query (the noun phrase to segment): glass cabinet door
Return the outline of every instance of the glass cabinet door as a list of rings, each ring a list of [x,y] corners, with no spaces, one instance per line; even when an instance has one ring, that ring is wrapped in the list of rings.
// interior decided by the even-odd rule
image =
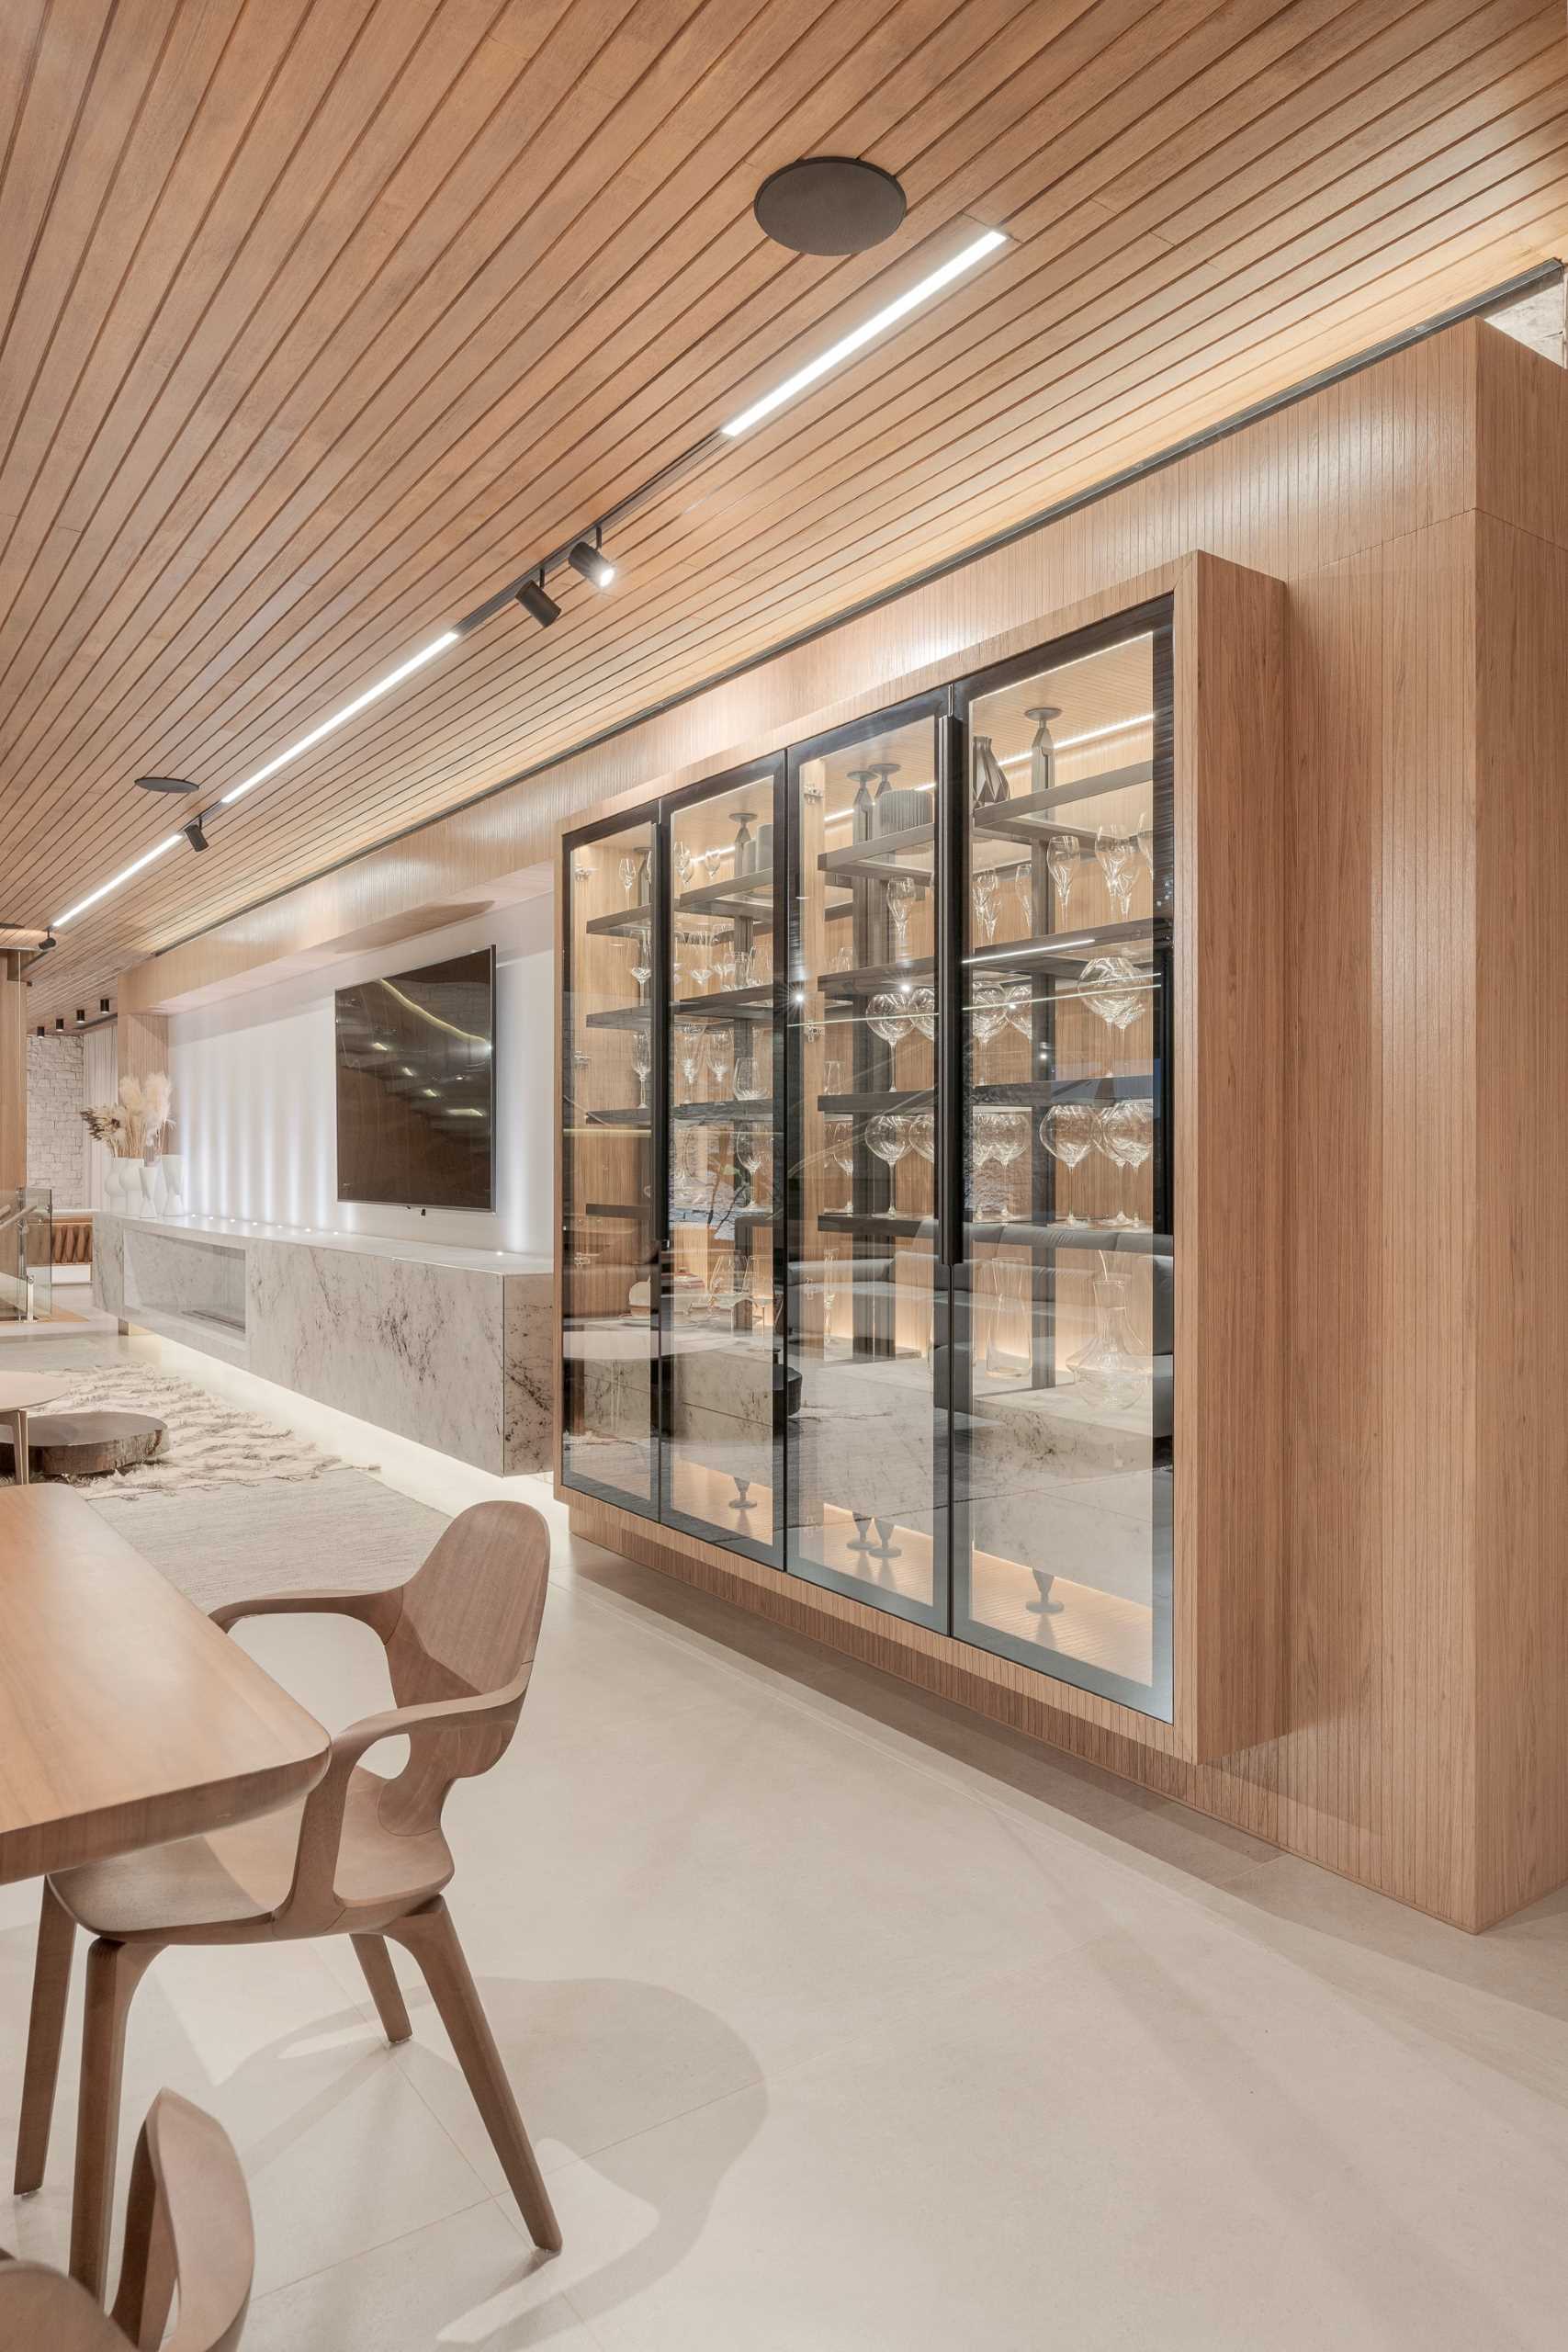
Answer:
[[[1157,1717],[1171,1713],[1172,1231],[1169,1194],[1171,820],[1170,656],[1166,606],[1008,665],[959,690],[968,765],[959,886],[964,1186],[954,1463],[954,1634]]]
[[[783,1050],[775,1007],[775,845],[782,842],[782,762],[665,803],[665,868],[670,901],[666,1101],[671,1105],[666,1171],[669,1243],[661,1342],[663,1515],[666,1521],[776,1565],[780,1556],[784,1488],[779,1405],[782,1240]]]
[[[659,883],[656,826],[644,819],[576,836],[566,843],[566,908],[562,1057],[563,1182],[563,1475],[568,1484],[651,1516],[659,1508],[658,1405],[659,1204],[656,1196],[656,967]]]
[[[787,1027],[788,1102],[789,1506],[784,1564],[795,1573],[894,1613],[945,1627],[948,1609],[946,1416],[938,1412],[933,1373],[945,1340],[946,1286],[940,1243],[939,1074],[944,967],[939,915],[946,737],[945,697],[933,697],[798,748],[788,762],[792,848]]]

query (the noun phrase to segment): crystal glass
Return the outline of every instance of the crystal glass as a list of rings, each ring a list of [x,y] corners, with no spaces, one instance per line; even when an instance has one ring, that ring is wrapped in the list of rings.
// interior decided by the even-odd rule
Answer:
[[[741,1130],[735,1144],[735,1159],[747,1176],[746,1205],[754,1204],[756,1195],[755,1178],[768,1158],[768,1148],[762,1136],[754,1127]]]
[[[733,932],[726,933],[718,944],[716,967],[721,991],[732,991],[737,985],[737,958]]]
[[[759,982],[759,953],[754,946],[735,949],[733,986],[744,989],[754,988]]]
[[[983,1362],[986,1373],[993,1377],[1014,1377],[1029,1369],[1032,1337],[1032,1269],[1028,1259],[1013,1251],[992,1258],[987,1272],[992,1298],[989,1323]]]
[[[1077,1167],[1095,1146],[1099,1114],[1095,1105],[1078,1101],[1054,1103],[1046,1110],[1039,1127],[1039,1139],[1050,1154],[1069,1170]]]
[[[683,1085],[682,1101],[691,1102],[697,1100],[698,1087],[706,1055],[707,1037],[705,1029],[699,1023],[682,1023],[676,1026],[677,1062]]]
[[[868,1148],[889,1168],[890,1175],[888,1204],[882,1214],[889,1218],[898,1215],[896,1200],[896,1169],[908,1148],[908,1139],[906,1121],[902,1117],[884,1113],[872,1119],[866,1127],[865,1139]]]
[[[998,1211],[998,1221],[1010,1221],[1013,1216],[1010,1199],[1010,1169],[1027,1148],[1029,1124],[1027,1113],[1021,1110],[1005,1110],[995,1114],[997,1123],[992,1155],[1002,1170],[1000,1200]]]
[[[989,1045],[1007,1024],[1009,1016],[1005,989],[999,981],[982,981],[975,988],[971,1012],[972,1025],[976,1043],[983,1046]]]
[[[635,935],[634,956],[631,967],[631,976],[637,985],[640,1001],[646,1001],[647,985],[651,974],[651,956],[649,943],[649,926],[644,924],[639,926]]]
[[[1122,1413],[1134,1410],[1145,1398],[1152,1374],[1152,1361],[1137,1347],[1129,1322],[1130,1278],[1125,1272],[1105,1271],[1093,1281],[1095,1331],[1089,1341],[1068,1360],[1082,1401],[1091,1406]]]
[[[1097,1140],[1102,1152],[1135,1175],[1148,1159],[1153,1149],[1155,1130],[1154,1105],[1150,1098],[1128,1098],[1108,1105],[1100,1114]],[[1144,1220],[1121,1209],[1110,1222],[1129,1228],[1141,1228]]]
[[[734,1052],[732,1040],[722,1029],[711,1035],[707,1053],[707,1068],[710,1089],[710,1100],[723,1101],[730,1099]]]
[[[713,975],[711,927],[705,924],[695,925],[691,934],[690,977],[694,991],[705,994]]]
[[[874,1032],[887,1044],[896,1046],[908,1032],[911,1018],[897,994],[884,991],[872,996],[867,1010],[867,1020]]]
[[[910,1016],[915,1025],[926,1039],[934,1041],[937,1028],[937,1004],[934,991],[930,987],[918,987],[911,990],[906,1000]]]
[[[683,840],[677,838],[674,846],[674,860],[678,879],[683,888],[690,884],[694,867],[694,860],[688,845]]]
[[[825,1096],[834,1098],[841,1096],[844,1090],[844,1066],[841,1059],[831,1057],[825,1059],[823,1066],[823,1084],[822,1091]]]
[[[648,1083],[651,1067],[649,1042],[646,1030],[639,1028],[632,1034],[631,1058],[632,1070],[637,1080],[639,1091],[637,1108],[641,1111],[648,1111]]]
[[[1066,924],[1069,901],[1083,849],[1079,836],[1070,833],[1052,836],[1046,851],[1046,866],[1058,900],[1061,924]]]
[[[1120,921],[1128,920],[1136,871],[1137,848],[1135,836],[1116,826],[1103,825],[1097,830],[1096,854],[1109,892],[1116,906]]]
[[[1011,879],[1016,910],[1017,935],[1021,940],[1032,938],[1034,929],[1033,883],[1030,862],[1024,859],[1014,868]]]
[[[852,1118],[834,1118],[829,1125],[826,1147],[829,1158],[846,1179],[852,1177],[853,1164],[853,1125]],[[852,1199],[847,1201],[837,1214],[849,1215],[853,1213],[853,1204]]]
[[[886,884],[886,901],[894,933],[895,961],[908,960],[908,929],[909,913],[917,893],[917,884],[909,876],[894,876]]]
[[[998,876],[995,868],[984,867],[977,870],[971,877],[971,895],[976,917],[987,944],[994,941],[997,925]]]
[[[912,1115],[907,1122],[907,1133],[910,1148],[927,1163],[934,1165],[935,1152],[935,1120],[932,1113],[925,1112]]]
[[[1005,1023],[1026,1039],[1032,1037],[1032,986],[1026,978],[1004,984],[1003,997]]]
[[[754,1055],[748,1053],[735,1057],[733,1080],[735,1100],[742,1102],[753,1102],[761,1099],[769,1090],[769,1072],[765,1065]]]
[[[973,1180],[973,1213],[977,1222],[994,1222],[1002,1215],[1005,1205],[999,1175],[984,1172],[998,1167],[1002,1130],[1000,1123],[1003,1114],[991,1108],[976,1108],[971,1114],[969,1156]]]
[[[1124,956],[1115,956],[1092,959],[1083,967],[1080,983],[1081,998],[1092,1014],[1110,1026],[1123,1032],[1144,1010],[1147,989],[1147,976]]]
[[[642,863],[641,857],[632,854],[621,855],[618,865],[619,878],[624,891],[629,899],[636,888]]]

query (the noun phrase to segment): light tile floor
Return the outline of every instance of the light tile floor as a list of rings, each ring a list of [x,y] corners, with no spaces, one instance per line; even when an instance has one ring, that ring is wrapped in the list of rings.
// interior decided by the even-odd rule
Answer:
[[[163,1956],[139,1997],[130,2032],[126,2132],[164,2081],[213,2108],[239,2143],[256,2211],[259,2272],[247,2352],[502,2352],[547,2344],[560,2352],[1155,2352],[1561,2347],[1568,2335],[1568,1896],[1473,1940],[570,1540],[541,1481],[495,1482],[161,1341],[129,1347],[255,1405],[443,1509],[505,1490],[544,1508],[558,1530],[554,1580],[535,1685],[506,1761],[453,1796],[454,1910],[558,2204],[567,2246],[554,2262],[533,2256],[429,2005],[414,2003],[415,2041],[387,2050],[346,1946]],[[342,1723],[382,1700],[375,1644],[350,1624],[278,1620],[247,1635],[257,1654],[328,1721]],[[0,2135],[14,2132],[35,1892],[0,1890]],[[39,2197],[0,2208],[0,2241],[58,2259],[64,2251],[77,2016],[73,2013],[55,2152]]]

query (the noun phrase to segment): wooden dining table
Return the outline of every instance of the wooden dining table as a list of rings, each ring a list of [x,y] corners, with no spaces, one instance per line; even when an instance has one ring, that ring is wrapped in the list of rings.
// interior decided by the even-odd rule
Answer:
[[[79,1492],[55,1483],[0,1488],[0,1883],[36,1876],[248,1819],[277,1808],[312,1786],[327,1768],[329,1733],[101,1518]]]

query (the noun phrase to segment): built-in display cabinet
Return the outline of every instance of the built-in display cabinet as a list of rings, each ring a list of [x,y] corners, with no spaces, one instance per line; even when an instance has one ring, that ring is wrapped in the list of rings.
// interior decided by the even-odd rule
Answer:
[[[1255,962],[1239,939],[1272,916],[1266,869],[1237,893],[1248,860],[1268,867],[1267,825],[1228,826],[1212,906],[1199,876],[1205,729],[1202,617],[1192,582],[1179,589],[563,837],[562,1487],[891,1621],[1041,1678],[1067,1704],[1193,1755],[1262,1730],[1277,1565],[1251,1525],[1218,1528],[1201,1491],[1273,1476],[1254,1396],[1220,1395],[1183,1257],[1200,1239],[1197,1060],[1205,932],[1235,978]],[[1275,1207],[1266,1197],[1225,1234],[1223,1288],[1269,1289]],[[1222,1598],[1233,1667],[1222,1700],[1200,1672],[1205,1597]],[[1201,1427],[1190,1375],[1241,1433]],[[1210,789],[1217,813],[1247,782],[1235,763]],[[1222,1555],[1180,1577],[1182,1542]],[[1270,582],[1246,620],[1266,640]],[[1260,1117],[1278,1073],[1255,1071]]]

